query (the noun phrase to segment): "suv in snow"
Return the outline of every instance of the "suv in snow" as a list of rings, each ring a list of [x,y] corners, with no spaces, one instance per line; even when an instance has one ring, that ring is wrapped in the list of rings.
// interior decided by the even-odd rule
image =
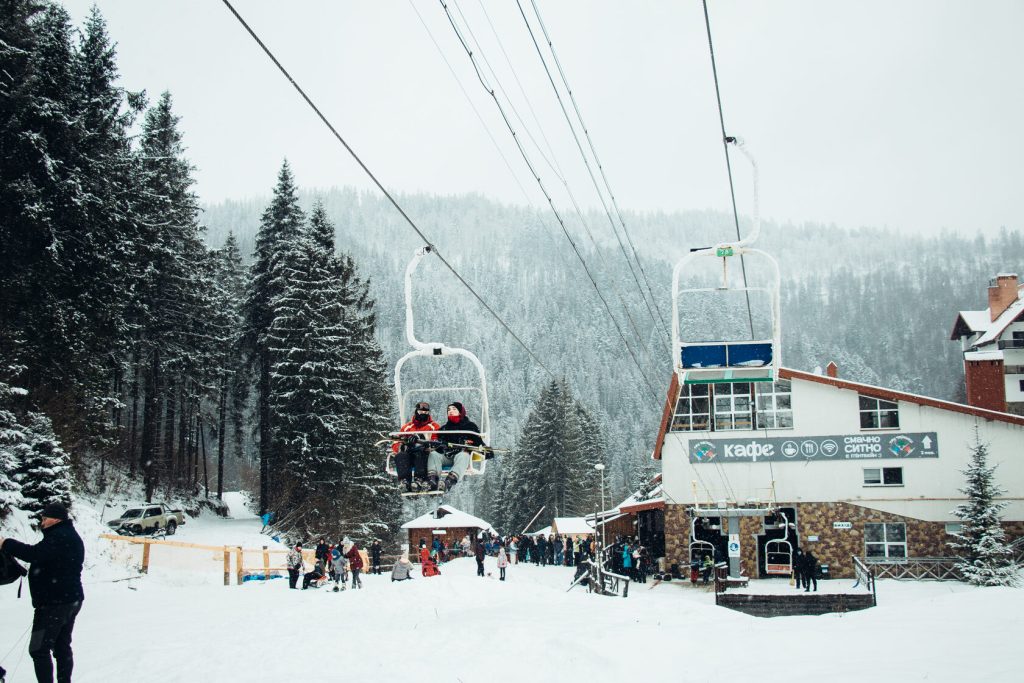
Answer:
[[[178,526],[185,524],[185,519],[181,510],[171,510],[164,504],[156,504],[148,503],[128,508],[119,517],[108,522],[108,527],[128,535],[138,535],[157,532],[162,530],[168,535],[173,535],[176,531]]]

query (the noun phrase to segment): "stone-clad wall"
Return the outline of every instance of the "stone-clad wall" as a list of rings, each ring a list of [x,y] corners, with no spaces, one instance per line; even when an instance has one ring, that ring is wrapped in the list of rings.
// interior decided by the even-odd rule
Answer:
[[[835,578],[852,578],[854,574],[851,556],[864,556],[864,524],[869,523],[906,523],[908,555],[912,557],[948,557],[953,553],[946,544],[951,538],[945,531],[945,524],[941,522],[928,522],[879,511],[848,503],[780,503],[784,507],[794,507],[797,511],[797,530],[801,547],[814,553],[820,563],[829,565],[830,575]],[[665,513],[666,569],[674,563],[684,567],[688,564],[689,520],[686,514],[686,506],[667,504]],[[741,518],[741,574],[754,578],[758,577],[757,546],[754,536],[762,533],[761,518]],[[1009,541],[1024,536],[1024,522],[1011,522],[1004,525]],[[852,529],[834,529],[833,522],[850,522]],[[807,539],[811,536],[818,536],[818,541],[812,542]]]

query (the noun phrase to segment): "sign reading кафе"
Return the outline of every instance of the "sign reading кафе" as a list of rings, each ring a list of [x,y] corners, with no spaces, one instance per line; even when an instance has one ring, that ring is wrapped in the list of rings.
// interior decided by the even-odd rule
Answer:
[[[819,460],[824,461],[833,461],[869,459],[939,458],[936,432],[871,434],[797,437],[775,437],[735,439],[708,439],[690,442],[689,463],[704,463],[713,461],[718,463],[771,461],[776,462]]]

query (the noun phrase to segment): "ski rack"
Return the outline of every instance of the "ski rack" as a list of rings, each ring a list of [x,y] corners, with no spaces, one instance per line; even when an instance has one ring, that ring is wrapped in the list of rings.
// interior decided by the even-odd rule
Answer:
[[[760,229],[757,164],[740,139],[729,137],[726,142],[735,145],[751,163],[754,189],[753,208],[753,230],[746,238],[733,242],[721,242],[712,247],[693,250],[679,261],[674,268],[672,286],[672,334],[673,366],[682,384],[706,384],[748,382],[769,382],[777,379],[781,361],[780,270],[777,261],[764,251],[750,247],[758,238]],[[683,341],[680,329],[680,295],[723,291],[740,292],[763,292],[769,294],[771,321],[771,337],[747,340]],[[746,282],[740,287],[729,287],[728,258],[745,255],[763,257],[771,264],[774,276],[772,286],[751,287]],[[679,289],[681,275],[696,258],[722,258],[722,281],[720,287]]]
[[[456,394],[472,393],[477,396],[481,409],[479,424],[481,432],[457,430],[445,431],[450,435],[463,434],[477,436],[485,443],[490,442],[490,420],[485,369],[477,356],[468,350],[449,346],[441,342],[420,342],[415,335],[412,290],[413,274],[424,257],[433,252],[433,246],[427,245],[416,250],[405,271],[406,339],[413,349],[400,358],[396,364],[394,374],[395,394],[399,404],[400,425],[408,421],[407,405],[413,396],[444,391]],[[401,373],[403,366],[410,360],[417,357],[435,358],[454,355],[468,359],[478,371],[479,386],[457,387],[432,387],[428,389],[413,389],[403,392]],[[464,475],[479,475],[484,473],[486,468],[486,458],[483,453],[472,453],[469,466]],[[396,476],[392,451],[388,449],[387,471]]]

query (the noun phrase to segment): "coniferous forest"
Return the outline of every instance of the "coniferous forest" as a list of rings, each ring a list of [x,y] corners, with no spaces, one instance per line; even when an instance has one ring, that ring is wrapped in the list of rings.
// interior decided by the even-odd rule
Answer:
[[[394,363],[406,351],[403,279],[406,264],[422,242],[383,197],[349,188],[306,190],[287,163],[266,170],[267,183],[251,197],[205,206],[197,193],[187,150],[188,125],[175,114],[173,92],[153,96],[120,83],[113,43],[98,9],[78,28],[58,5],[32,0],[13,0],[0,18],[0,410],[0,517],[14,506],[37,511],[50,500],[70,501],[71,492],[137,491],[149,499],[214,500],[228,487],[250,490],[261,511],[275,511],[277,529],[296,536],[324,533],[386,538],[429,501],[402,503],[374,442],[399,419],[391,385]],[[515,340],[451,273],[429,258],[418,270],[414,298],[418,337],[472,350],[487,368],[493,444],[512,449],[488,465],[488,472],[450,494],[453,504],[516,532],[544,505],[551,516],[586,514],[598,502],[596,462],[605,462],[610,499],[615,503],[658,471],[650,456],[670,376],[671,267],[688,251],[734,237],[731,216],[716,212],[623,212],[638,257],[629,264],[612,234],[587,241],[578,220],[569,225],[598,275],[595,289],[549,212],[539,207],[508,206],[477,196],[398,195],[397,199],[446,258],[524,343]],[[759,247],[779,258],[782,269],[783,360],[787,366],[811,371],[835,360],[841,377],[950,400],[963,399],[960,347],[948,338],[958,309],[984,309],[987,280],[999,272],[1022,272],[1024,245],[1019,231],[977,225],[983,236],[920,237],[892,230],[765,222]],[[410,381],[458,383],[460,370],[441,365]],[[694,326],[708,309],[698,305],[681,313]],[[604,216],[587,214],[585,221],[597,227]],[[751,280],[765,275],[752,263]]]

